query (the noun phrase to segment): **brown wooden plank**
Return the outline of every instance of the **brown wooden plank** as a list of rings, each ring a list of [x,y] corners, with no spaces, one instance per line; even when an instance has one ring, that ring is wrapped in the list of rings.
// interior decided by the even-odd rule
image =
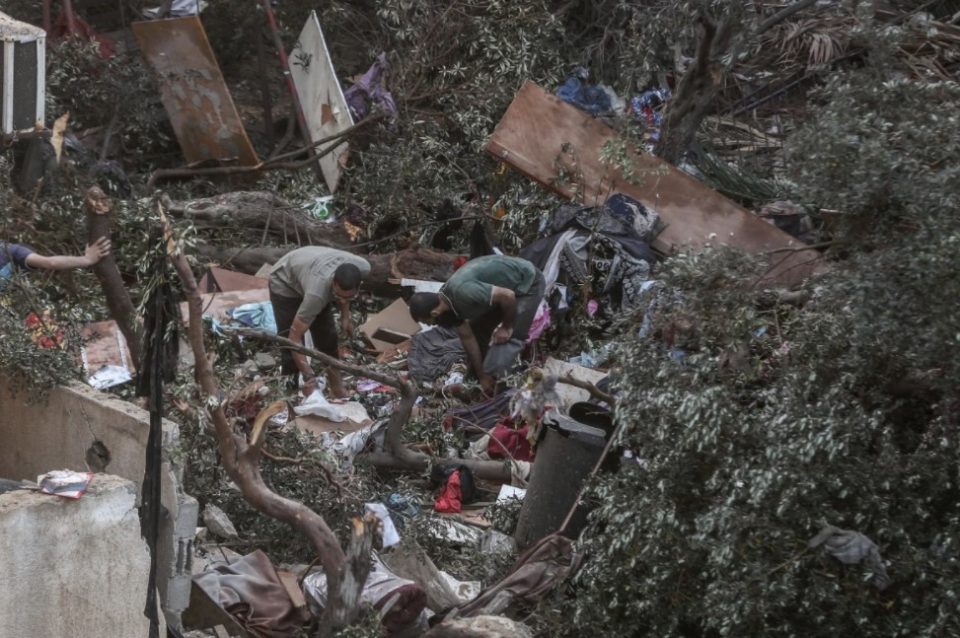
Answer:
[[[156,72],[162,101],[184,155],[188,163],[216,160],[239,166],[253,166],[259,162],[245,131],[199,18],[195,16],[170,19],[136,22],[131,25],[143,55]]]
[[[663,254],[699,249],[709,245],[729,245],[755,254],[786,248],[799,249],[772,255],[773,268],[768,277],[781,283],[796,283],[811,273],[818,251],[802,249],[802,243],[774,226],[756,217],[735,203],[682,171],[652,155],[631,153],[636,175],[630,182],[614,167],[601,163],[599,156],[604,145],[617,139],[616,131],[546,91],[528,80],[518,92],[485,146],[487,152],[564,197],[577,199],[588,205],[600,204],[611,194],[619,192],[633,197],[658,213],[666,226],[652,246]],[[561,182],[558,167],[573,178]]]

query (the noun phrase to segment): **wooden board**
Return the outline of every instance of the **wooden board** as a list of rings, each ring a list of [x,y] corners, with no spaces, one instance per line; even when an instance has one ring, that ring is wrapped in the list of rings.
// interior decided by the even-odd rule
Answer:
[[[260,163],[245,131],[199,18],[195,16],[131,23],[140,48],[148,63],[156,72],[162,101],[187,163],[193,163],[213,160],[238,166],[252,166]]]
[[[411,318],[407,304],[401,299],[397,299],[379,313],[369,316],[366,322],[360,326],[361,335],[379,352],[393,351],[401,343],[421,330],[419,324]],[[378,337],[384,337],[389,340],[385,340]]]
[[[352,118],[334,69],[316,13],[312,10],[289,57],[290,72],[300,101],[310,137],[313,143],[347,129],[353,125]],[[348,144],[341,144],[330,153],[322,157],[318,161],[329,191],[335,192],[344,166],[347,160]]]
[[[768,278],[786,284],[799,282],[811,272],[819,252],[802,249],[801,242],[754,215],[684,172],[652,155],[630,153],[636,171],[634,179],[629,181],[614,167],[601,163],[599,158],[604,145],[617,139],[616,131],[528,80],[518,92],[485,146],[487,152],[564,197],[581,199],[587,205],[599,205],[611,194],[618,192],[631,196],[659,214],[666,227],[653,243],[653,247],[663,254],[700,249],[708,245],[729,245],[755,254],[787,248],[792,249],[771,256],[773,267]],[[572,178],[560,181],[558,167]]]

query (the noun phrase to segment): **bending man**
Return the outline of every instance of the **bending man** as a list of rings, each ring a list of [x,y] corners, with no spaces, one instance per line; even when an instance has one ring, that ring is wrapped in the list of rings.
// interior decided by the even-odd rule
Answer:
[[[487,394],[493,394],[496,377],[509,371],[524,347],[530,326],[544,295],[545,285],[543,274],[531,263],[521,258],[495,255],[472,259],[454,273],[438,293],[416,293],[410,298],[409,307],[412,318],[417,321],[451,327],[456,326],[470,366]]]
[[[358,294],[361,281],[370,271],[370,265],[365,259],[344,251],[330,248],[309,246],[297,249],[285,254],[273,267],[270,274],[269,291],[279,335],[301,344],[305,334],[309,329],[316,349],[334,358],[338,357],[338,338],[331,302],[335,301],[340,310],[342,330],[349,336],[354,332],[350,312],[350,301]],[[304,355],[284,349],[282,357],[282,373],[294,376],[299,372],[304,378],[303,394],[308,397],[316,387],[315,376]],[[328,366],[326,372],[331,392],[337,398],[347,396],[338,370]]]

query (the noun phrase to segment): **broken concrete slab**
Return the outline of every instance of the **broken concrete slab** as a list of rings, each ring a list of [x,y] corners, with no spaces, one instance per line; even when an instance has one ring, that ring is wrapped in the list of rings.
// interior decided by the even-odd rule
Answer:
[[[202,518],[209,532],[222,539],[227,540],[234,540],[239,538],[237,531],[232,522],[223,510],[216,506],[208,503],[204,508]]]
[[[311,12],[289,57],[290,74],[297,93],[312,144],[344,131],[354,125],[351,114],[340,85],[315,11]],[[342,143],[331,152],[319,158],[318,162],[328,188],[331,193],[335,192],[348,156],[348,144]]]
[[[0,476],[34,478],[52,468],[85,468],[90,450],[105,460],[101,469],[134,482],[139,493],[145,470],[145,452],[150,426],[149,413],[134,405],[80,383],[57,387],[51,390],[45,403],[36,402],[25,392],[16,392],[8,379],[0,377],[0,456]],[[177,464],[180,457],[179,429],[176,424],[164,419],[162,440],[163,460],[161,471],[161,502],[162,512],[158,548],[158,583],[162,608],[169,623],[179,627],[179,615],[188,604],[190,592],[190,567],[199,503],[182,490],[182,468]]]
[[[379,313],[370,316],[364,324],[360,326],[360,331],[364,338],[380,353],[395,349],[400,344],[409,339],[420,330],[420,325],[411,318],[407,305],[402,299],[397,299]]]
[[[484,147],[490,154],[562,196],[593,205],[603,203],[609,195],[619,192],[631,196],[658,213],[666,226],[653,243],[653,248],[664,254],[725,244],[752,253],[783,251],[768,276],[769,280],[787,284],[799,282],[812,272],[813,264],[819,253],[804,248],[803,244],[786,233],[760,219],[684,172],[652,155],[628,152],[637,176],[632,182],[616,167],[599,160],[604,146],[618,141],[618,133],[605,124],[548,92],[531,81],[527,81],[518,92]],[[562,178],[560,171],[575,178]]]
[[[162,101],[186,160],[190,164],[212,160],[237,166],[256,166],[259,161],[244,128],[200,20],[196,15],[187,17],[131,23],[132,28],[140,48],[148,63],[156,72]]]
[[[0,588],[0,638],[22,638],[36,636],[93,636],[112,637],[148,635],[149,623],[143,612],[147,591],[150,556],[146,541],[142,538],[137,507],[138,489],[135,483],[113,475],[96,474],[83,498],[76,500],[60,499],[33,491],[17,490],[0,494],[0,564],[5,586]],[[161,636],[166,634],[161,617]]]

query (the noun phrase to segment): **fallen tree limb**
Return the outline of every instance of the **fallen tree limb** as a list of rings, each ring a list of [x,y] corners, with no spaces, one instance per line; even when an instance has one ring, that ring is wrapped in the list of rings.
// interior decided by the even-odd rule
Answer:
[[[388,423],[385,438],[386,453],[366,453],[356,458],[358,462],[386,468],[420,472],[433,465],[465,465],[480,479],[509,482],[512,475],[509,462],[456,459],[434,457],[413,451],[402,442],[402,429],[409,421],[412,409],[419,395],[414,385],[403,379],[368,368],[345,363],[324,353],[297,343],[289,339],[259,330],[248,328],[222,327],[225,332],[288,348],[352,375],[371,379],[400,391],[400,403],[393,412]]]
[[[310,165],[337,148],[358,131],[382,119],[385,115],[379,114],[368,118],[336,134],[320,140],[308,146],[274,157],[251,166],[217,166],[205,168],[183,167],[168,169],[158,169],[151,173],[145,187],[148,194],[153,192],[159,180],[183,177],[224,176],[256,173],[279,169],[294,170]],[[325,143],[329,144],[311,156],[299,161],[284,161],[290,158],[312,150]]]
[[[569,372],[563,377],[559,378],[560,382],[586,390],[595,399],[600,400],[608,404],[612,409],[615,407],[616,401],[612,395],[599,389],[594,383],[577,379],[573,377]]]
[[[174,201],[164,194],[160,199],[171,216],[189,221],[199,228],[231,229],[244,228],[256,233],[263,243],[268,233],[285,244],[298,237],[297,243],[305,245],[348,246],[351,239],[342,224],[324,222],[312,219],[301,207],[293,205],[272,192],[262,191],[234,191],[210,197],[183,201]]]
[[[344,609],[344,605],[359,599],[359,592],[344,592],[345,583],[356,585],[355,579],[346,576],[347,558],[335,535],[321,516],[303,504],[275,493],[266,484],[260,472],[260,449],[258,445],[251,445],[229,425],[220,396],[220,388],[204,345],[202,322],[202,304],[195,278],[184,253],[177,250],[170,237],[169,226],[160,206],[160,215],[167,233],[169,257],[181,281],[188,304],[189,319],[187,336],[195,358],[195,374],[207,412],[213,424],[221,459],[227,474],[240,489],[246,501],[258,511],[287,524],[307,537],[319,555],[326,575],[329,588],[321,629],[330,633],[339,626],[336,622],[344,618],[352,618],[356,610]]]

